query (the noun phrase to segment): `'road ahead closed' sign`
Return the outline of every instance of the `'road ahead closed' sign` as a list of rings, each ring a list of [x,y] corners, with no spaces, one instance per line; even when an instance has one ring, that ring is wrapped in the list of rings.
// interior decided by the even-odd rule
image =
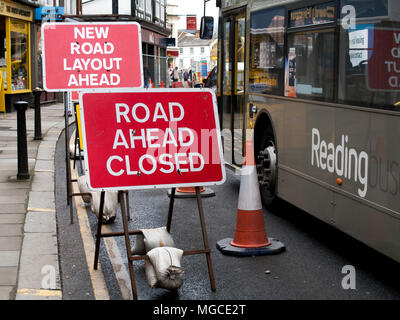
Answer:
[[[42,25],[43,69],[43,79],[45,91],[73,91],[81,89],[122,88],[143,87],[140,25],[135,22],[118,22],[116,23],[46,23]]]
[[[146,90],[142,89],[128,92],[113,92],[81,93],[80,100],[87,181],[91,189],[106,190],[161,188],[184,186],[202,186],[224,183],[225,176],[215,94],[212,90],[196,89],[180,89],[171,91],[166,89]]]

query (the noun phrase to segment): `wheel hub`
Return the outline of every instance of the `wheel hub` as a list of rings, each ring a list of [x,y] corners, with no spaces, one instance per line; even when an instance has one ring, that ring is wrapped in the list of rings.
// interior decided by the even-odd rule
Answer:
[[[257,171],[258,179],[260,184],[263,188],[267,188],[272,195],[275,191],[276,179],[276,170],[277,172],[276,163],[276,156],[275,147],[272,141],[269,141],[266,148],[258,153],[257,160],[258,158]]]

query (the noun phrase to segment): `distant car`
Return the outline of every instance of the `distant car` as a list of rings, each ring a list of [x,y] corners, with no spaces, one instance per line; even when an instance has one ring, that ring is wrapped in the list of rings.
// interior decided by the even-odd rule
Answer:
[[[217,66],[215,66],[210,73],[207,78],[203,80],[203,83],[204,87],[212,89],[215,93],[217,90],[217,82],[218,70]]]

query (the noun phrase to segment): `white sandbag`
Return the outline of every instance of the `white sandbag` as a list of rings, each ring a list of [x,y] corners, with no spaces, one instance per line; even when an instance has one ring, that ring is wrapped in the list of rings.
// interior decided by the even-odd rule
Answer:
[[[146,252],[148,252],[153,249],[159,247],[174,247],[175,245],[172,237],[168,231],[167,231],[165,226],[163,226],[163,227],[151,229],[141,229],[142,232],[144,236],[144,241]]]
[[[79,176],[78,181],[78,188],[79,186],[80,193],[91,193],[91,192],[88,187],[86,182],[86,178],[83,174],[83,176]],[[92,198],[90,195],[82,195],[82,198],[85,203],[90,203]]]
[[[145,271],[146,279],[148,283],[151,288],[157,288],[158,286],[158,281],[157,277],[156,272],[152,264],[148,258],[146,258],[144,262]]]
[[[106,191],[105,194],[104,206],[103,211],[103,223],[112,223],[115,219],[117,213],[118,203],[118,191]],[[92,212],[96,214],[97,218],[99,216],[100,204],[101,192],[99,191],[93,191],[95,192],[91,192],[92,196],[91,208]]]
[[[172,236],[167,232],[165,225],[164,227],[149,229],[139,229],[143,233],[136,236],[136,239],[132,250],[132,254],[136,255],[140,255],[145,254],[154,248],[167,246],[168,247],[174,247],[175,245]]]
[[[145,264],[146,279],[151,287],[158,287],[167,289],[171,290],[175,290],[181,287],[183,283],[184,277],[183,279],[184,272],[181,266],[181,259],[183,254],[183,250],[175,248],[169,247],[158,247],[151,250],[147,253],[147,257],[151,265],[151,266]],[[155,273],[157,281],[154,281],[154,273]]]
[[[137,234],[136,237],[136,241],[135,239],[134,245],[131,252],[132,252],[133,255],[142,255],[146,254],[145,244],[144,242],[144,238],[143,234]]]
[[[75,139],[76,133],[76,129],[74,129],[73,134],[72,132],[71,137],[69,141],[70,158],[73,158],[75,154],[75,147],[78,147],[76,146],[75,145]],[[78,154],[78,150],[76,150],[76,154]]]

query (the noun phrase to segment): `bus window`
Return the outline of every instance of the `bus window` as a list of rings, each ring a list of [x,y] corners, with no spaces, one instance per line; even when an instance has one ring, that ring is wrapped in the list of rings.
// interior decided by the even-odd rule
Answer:
[[[266,10],[256,11],[251,14],[250,39],[250,63],[249,86],[250,92],[256,92],[276,94],[282,94],[283,90],[282,86],[283,80],[283,68],[284,56],[283,52],[284,44],[285,10],[283,7]]]
[[[288,36],[288,54],[285,69],[285,96],[327,101],[333,101],[334,95],[334,82],[335,78],[334,71],[334,29],[325,29],[327,30],[309,31],[290,33]]]
[[[396,105],[400,100],[400,48],[400,1],[376,0],[342,0],[342,4],[340,26],[339,75],[338,99],[340,103],[364,106],[392,110],[400,110]],[[351,24],[350,13],[355,17],[355,24]]]

